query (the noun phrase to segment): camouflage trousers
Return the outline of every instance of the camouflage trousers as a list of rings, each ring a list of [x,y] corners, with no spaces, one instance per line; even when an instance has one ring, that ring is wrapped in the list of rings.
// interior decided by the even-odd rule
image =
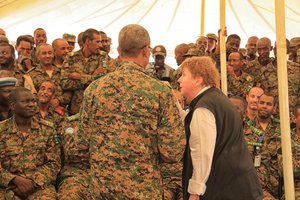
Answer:
[[[45,189],[40,189],[35,192],[27,198],[25,199],[28,200],[56,200],[57,198],[57,196],[55,188],[53,185],[50,185],[44,188]],[[11,190],[0,189],[0,200],[23,200],[23,199],[13,194],[15,193]]]
[[[64,172],[59,174],[57,186],[58,185],[57,191],[58,195],[58,199],[63,200],[86,200],[91,198],[89,198],[88,187],[88,174],[86,171],[77,169],[74,172],[73,168],[69,168],[68,171],[62,171]]]

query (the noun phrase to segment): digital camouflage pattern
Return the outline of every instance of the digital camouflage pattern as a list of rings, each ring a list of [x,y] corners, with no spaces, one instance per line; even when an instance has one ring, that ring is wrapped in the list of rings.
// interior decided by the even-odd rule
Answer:
[[[278,198],[278,182],[279,178],[278,171],[277,155],[277,151],[281,146],[280,124],[278,119],[272,118],[265,130],[261,127],[256,117],[255,119],[246,121],[244,128],[245,138],[249,151],[253,157],[254,161],[255,148],[257,145],[260,149],[261,161],[261,165],[258,167],[256,167],[257,172],[263,191],[264,198],[269,196],[271,199]]]
[[[300,139],[299,135],[296,134],[296,129],[293,129],[291,132],[291,138],[292,154],[293,170],[294,176],[295,194],[295,200],[300,200]],[[278,155],[279,171],[280,176],[283,177],[283,163],[282,152],[281,147],[278,151]],[[286,199],[284,197],[280,199]]]
[[[43,120],[38,121],[33,117],[30,132],[25,138],[22,133],[18,129],[14,117],[11,118],[0,123],[0,195],[6,192],[9,198],[12,194],[9,190],[5,191],[9,183],[16,175],[28,178],[32,180],[41,187],[35,193],[30,195],[28,199],[39,199],[43,196],[43,199],[56,199],[56,193],[54,185],[56,178],[61,166],[59,140],[53,127],[51,127],[47,121]]]
[[[155,66],[155,64],[154,62],[150,62],[146,67],[146,69],[145,69],[148,74],[154,78],[161,80],[172,82],[173,78],[173,74],[175,70],[171,67],[170,66],[165,64],[163,68],[159,67],[160,66]]]
[[[84,57],[82,49],[78,50],[78,51],[70,53],[65,60],[62,67],[61,86],[64,91],[72,91],[72,97],[70,102],[69,113],[72,115],[78,113],[83,99],[83,93],[87,86],[94,80],[94,76],[99,75],[103,75],[109,72],[114,71],[114,68],[110,68],[110,66],[108,66],[107,55],[103,50],[98,53],[87,58]],[[69,79],[69,75],[74,72],[80,73],[82,79],[80,80]],[[93,74],[98,67],[100,70],[98,74]]]
[[[238,77],[234,74],[229,74],[227,75],[228,95],[231,96],[239,96],[243,98],[245,98],[247,93],[248,93],[253,86],[254,84],[254,79],[248,74],[244,72],[242,72],[242,75]]]
[[[89,190],[95,199],[163,199],[163,177],[172,171],[160,172],[161,164],[167,163],[172,164],[180,163],[185,143],[183,125],[181,120],[175,103],[176,101],[170,89],[166,84],[147,75],[142,67],[132,62],[123,62],[121,66],[113,72],[95,81],[86,89],[83,104],[80,115],[82,121],[79,124],[79,129],[87,139],[90,135],[90,150],[89,148],[91,170],[90,174],[91,182],[89,186]],[[174,177],[178,176],[177,171],[173,172]]]
[[[61,126],[62,128],[60,132],[60,137],[62,148],[62,164],[63,166],[58,176],[57,181],[57,186],[58,198],[62,200],[79,200],[90,199],[88,193],[88,170],[89,166],[84,164],[87,163],[81,159],[86,155],[80,155],[80,151],[77,150],[75,146],[75,140],[77,140],[78,127],[77,124],[79,120],[79,114],[78,114],[68,117],[62,122]]]
[[[288,77],[288,86],[289,104],[289,108],[291,112],[292,110],[297,103],[300,103],[300,65],[294,62],[289,62],[287,63],[288,71],[287,69]]]

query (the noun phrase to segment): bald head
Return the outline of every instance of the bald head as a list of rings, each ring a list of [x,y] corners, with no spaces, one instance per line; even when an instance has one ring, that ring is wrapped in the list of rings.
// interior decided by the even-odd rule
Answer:
[[[177,45],[175,49],[175,58],[178,66],[183,62],[185,58],[184,56],[188,51],[189,50],[189,46],[187,44],[183,43],[178,45]]]
[[[8,38],[4,35],[0,35],[0,43],[9,43],[9,42]]]

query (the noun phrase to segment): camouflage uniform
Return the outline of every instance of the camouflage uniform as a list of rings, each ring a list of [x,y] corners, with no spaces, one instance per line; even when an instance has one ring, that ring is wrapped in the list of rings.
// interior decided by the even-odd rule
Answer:
[[[81,120],[79,130],[84,132],[84,136],[88,138],[90,135],[90,147],[89,151],[91,168],[91,176],[90,191],[93,197],[103,199],[162,199],[164,187],[162,177],[172,174],[169,167],[166,172],[160,172],[161,164],[166,164],[175,165],[180,163],[185,143],[183,125],[181,120],[175,103],[176,101],[170,89],[167,85],[147,75],[142,67],[132,62],[123,62],[120,68],[102,78],[95,81],[86,89],[83,103],[80,114]],[[178,168],[177,171],[173,172],[173,177],[177,175]]]
[[[80,153],[75,147],[75,141],[79,137],[77,136],[78,130],[77,124],[79,120],[79,114],[77,114],[72,116],[68,117],[63,121],[61,126],[62,130],[58,133],[62,134],[60,136],[62,147],[62,158],[63,166],[57,179],[57,184],[58,198],[62,200],[70,199],[71,200],[77,200],[88,199],[88,170],[89,166],[84,164],[88,162],[83,162],[82,158],[85,155],[80,155]]]
[[[296,129],[293,129],[291,133],[292,152],[293,156],[293,167],[294,175],[295,193],[295,200],[300,200],[300,139],[299,135],[296,134]],[[281,176],[282,178],[283,176],[283,163],[282,152],[280,148],[278,151],[279,175],[280,174]],[[283,197],[282,199],[284,199]]]
[[[49,125],[48,121],[44,120],[37,121],[34,117],[31,124],[30,133],[24,137],[22,133],[18,129],[14,117],[11,118],[0,123],[0,192],[1,200],[5,192],[13,199],[14,194],[10,190],[5,191],[10,181],[17,175],[30,179],[41,187],[34,193],[27,198],[30,199],[56,199],[56,193],[54,185],[56,178],[61,166],[60,160],[60,156],[59,140],[53,127]],[[18,199],[20,198],[16,197],[14,198]]]
[[[289,62],[287,63],[288,71],[287,69],[288,77],[288,90],[289,100],[289,104],[290,112],[298,102],[299,104],[300,102],[300,65],[294,62]]]
[[[157,79],[162,80],[166,80],[170,82],[172,82],[173,78],[173,74],[175,70],[171,67],[165,64],[164,67],[165,68],[156,68],[159,66],[155,66],[155,64],[154,62],[150,62],[146,67],[146,72],[151,76]]]
[[[178,90],[180,90],[180,83],[179,85],[178,81],[181,76],[181,71],[180,67],[174,71],[173,74],[173,79],[171,83],[172,88]]]
[[[262,186],[264,197],[269,197],[273,198],[278,196],[278,183],[279,177],[278,173],[277,152],[281,145],[280,124],[278,119],[272,118],[265,131],[264,132],[258,121],[256,117],[255,119],[246,121],[244,128],[245,138],[248,145],[249,150],[254,159],[255,152],[256,148],[259,148],[259,152],[257,153],[261,155],[261,165],[256,167],[256,168],[260,182]]]
[[[100,50],[98,54],[90,56],[89,58],[84,58],[82,49],[78,50],[78,51],[70,53],[65,60],[62,67],[61,88],[62,86],[63,91],[72,91],[72,96],[69,109],[69,113],[72,115],[78,113],[83,99],[83,93],[86,88],[93,80],[93,74],[95,70],[99,67],[103,68],[101,75],[103,75],[109,72],[115,70],[108,67],[107,62],[107,54]],[[81,73],[81,80],[77,80],[69,79],[69,75],[74,72]]]
[[[242,75],[238,77],[233,74],[229,74],[227,75],[228,93],[229,96],[239,96],[245,99],[246,95],[253,86],[254,82],[253,77],[248,74],[242,71]]]
[[[261,87],[265,92],[269,92],[277,101],[278,99],[279,94],[278,91],[278,79],[277,72],[277,68],[272,62],[265,66],[262,66],[261,69],[261,75],[260,79]]]
[[[41,113],[39,111],[35,116],[39,121],[39,119],[43,119],[48,121],[51,122],[52,126],[55,127],[55,128],[57,131],[58,132],[59,127],[64,117],[64,116],[61,115],[54,110],[53,106],[50,105],[49,110],[49,111],[45,117],[42,117]]]

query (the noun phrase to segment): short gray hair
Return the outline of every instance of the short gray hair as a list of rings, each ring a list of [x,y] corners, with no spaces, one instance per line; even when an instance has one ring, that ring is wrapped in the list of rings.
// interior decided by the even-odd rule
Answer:
[[[121,29],[118,39],[120,53],[122,57],[123,56],[133,57],[137,56],[141,49],[147,45],[150,45],[150,37],[148,31],[143,27],[139,25],[135,24],[129,24]]]

